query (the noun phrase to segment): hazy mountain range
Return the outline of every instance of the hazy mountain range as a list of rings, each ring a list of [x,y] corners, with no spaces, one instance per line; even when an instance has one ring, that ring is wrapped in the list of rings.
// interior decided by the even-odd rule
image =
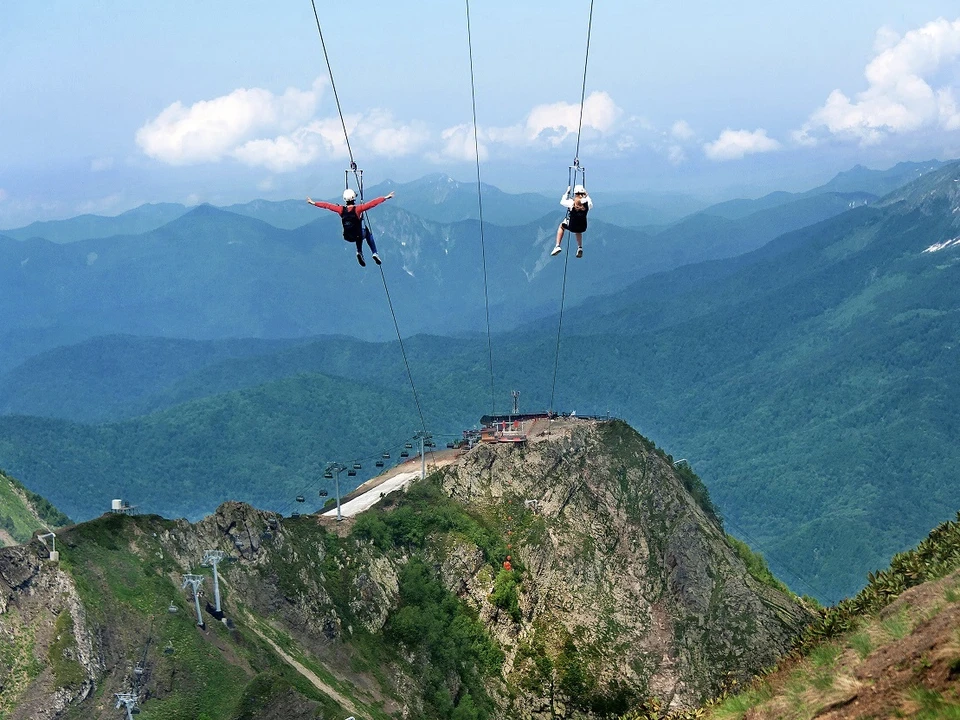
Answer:
[[[557,359],[557,295],[563,259],[545,260],[554,218],[522,228],[491,228],[489,246],[514,262],[511,283],[491,285],[497,313],[508,313],[515,329],[493,335],[495,399],[492,399],[485,336],[406,338],[405,347],[428,428],[453,436],[519,388],[523,408],[620,414],[677,456],[694,462],[735,535],[741,532],[797,590],[832,599],[858,589],[866,573],[960,508],[960,489],[943,470],[957,463],[957,277],[960,247],[943,244],[959,237],[956,164],[930,173],[879,201],[824,192],[774,205],[769,195],[752,214],[726,206],[733,219],[700,213],[652,236],[596,221],[588,232],[584,261],[569,260],[567,305]],[[333,236],[331,252],[319,253],[316,235],[336,235],[332,214],[291,232],[217,209],[199,208],[145,235],[65,244],[8,240],[4,268],[23,293],[7,293],[5,316],[32,318],[19,332],[51,343],[43,313],[59,306],[56,329],[86,340],[29,359],[0,379],[0,408],[11,415],[1,421],[0,465],[79,519],[97,513],[111,492],[146,499],[156,508],[196,516],[228,496],[281,508],[300,487],[315,482],[322,461],[374,455],[421,427],[398,344],[339,337],[203,341],[205,331],[268,336],[271,328],[287,328],[288,335],[350,331],[349,324],[374,324],[387,337],[392,329],[377,275],[354,267],[349,247]],[[410,272],[386,265],[401,326],[476,328],[461,316],[482,311],[470,221],[443,225],[388,206],[377,210],[387,258],[399,257]],[[297,292],[316,274],[348,299],[316,293],[328,304],[314,311]],[[650,251],[643,267],[628,268],[637,253],[621,252],[626,245]],[[8,365],[29,351],[7,338]],[[33,303],[31,313],[15,314],[24,295]],[[35,254],[19,268],[15,260],[26,248]],[[76,278],[99,264],[95,281]],[[74,265],[62,264],[60,253],[70,250]],[[137,334],[198,339],[144,339]],[[446,253],[423,251],[430,242]]]

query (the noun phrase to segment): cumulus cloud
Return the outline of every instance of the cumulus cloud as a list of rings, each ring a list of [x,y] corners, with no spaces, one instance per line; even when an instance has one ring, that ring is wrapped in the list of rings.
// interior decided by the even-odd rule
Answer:
[[[487,160],[489,153],[486,146],[479,138],[479,132],[475,142],[473,124],[461,124],[446,129],[441,132],[441,148],[439,153],[433,153],[427,156],[436,163],[445,160],[469,162],[475,162],[479,153],[480,162]]]
[[[528,140],[543,138],[551,145],[558,146],[571,135],[576,133],[580,124],[580,105],[561,102],[534,107],[528,115],[525,124],[525,133]],[[583,101],[582,128],[603,132],[609,131],[622,113],[607,92],[598,91],[592,93]]]
[[[319,78],[307,92],[292,87],[280,96],[259,88],[235,90],[230,94],[185,107],[179,102],[172,104],[137,131],[137,143],[148,156],[173,165],[187,165],[233,158],[247,165],[264,168],[275,173],[287,172],[324,158],[345,159],[348,154],[339,117],[318,119],[314,117],[324,85]],[[344,123],[351,138],[371,154],[389,157],[404,156],[416,151],[430,138],[422,123],[399,124],[387,111],[374,110],[364,114],[344,116]]]
[[[950,84],[935,85],[938,78],[948,71],[960,69],[960,19],[952,22],[941,18],[909,32],[901,38],[885,27],[878,31],[875,47],[876,55],[864,69],[868,87],[852,99],[839,89],[833,91],[824,103],[793,136],[795,142],[811,146],[824,136],[845,137],[858,140],[865,145],[878,143],[888,135],[908,133],[924,129],[960,130],[960,116]]]
[[[279,96],[260,88],[240,88],[227,95],[210,100],[203,100],[186,107],[178,101],[165,108],[159,115],[142,126],[136,133],[136,141],[145,154],[168,164],[183,165],[218,161],[231,154],[237,147],[259,135],[293,130],[311,117],[315,111],[324,83],[318,79],[310,90],[302,91],[292,87]]]
[[[479,158],[485,160],[494,146],[515,147],[549,148],[558,147],[577,133],[580,123],[580,104],[559,102],[534,106],[522,122],[508,126],[491,126],[478,128]],[[607,135],[617,128],[622,111],[606,92],[598,91],[590,94],[583,103],[582,130]],[[474,161],[476,157],[472,124],[461,124],[444,129],[441,133],[441,150],[428,156],[435,161],[448,160]],[[619,150],[629,149],[635,144],[632,138],[624,136],[614,139],[613,146]]]
[[[754,131],[725,129],[716,141],[703,144],[704,153],[712,160],[720,161],[740,159],[749,154],[763,153],[778,150],[781,146],[778,141],[767,136],[766,130],[761,128]]]

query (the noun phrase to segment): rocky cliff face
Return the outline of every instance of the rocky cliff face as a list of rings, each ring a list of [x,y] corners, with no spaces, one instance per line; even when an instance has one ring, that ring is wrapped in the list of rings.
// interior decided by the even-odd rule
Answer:
[[[11,650],[0,701],[11,717],[54,717],[66,706],[74,717],[114,717],[113,693],[134,690],[142,702],[158,707],[187,707],[210,718],[314,717],[419,718],[431,717],[562,718],[614,717],[653,695],[676,707],[692,707],[714,694],[728,678],[743,679],[776,661],[808,618],[797,602],[751,578],[718,525],[690,496],[668,458],[621,422],[542,421],[526,446],[479,446],[428,479],[433,496],[389,497],[369,515],[337,525],[314,517],[287,519],[232,502],[197,524],[150,517],[108,516],[58,534],[63,567],[50,564],[40,543],[0,551],[0,631]],[[204,610],[205,626],[197,627],[192,597],[181,587],[183,572],[204,573],[201,603],[213,602],[212,574],[199,563],[208,550],[222,550],[229,559],[218,568],[228,628]],[[468,638],[479,650],[446,665],[420,639]],[[425,615],[427,605],[410,604],[417,594],[430,596],[447,614]],[[141,677],[133,672],[141,657],[149,668]]]
[[[595,691],[633,690],[636,696],[655,695],[673,706],[692,707],[716,693],[727,679],[743,679],[778,660],[810,617],[796,602],[750,577],[719,526],[689,496],[668,458],[622,423],[576,423],[556,426],[532,437],[528,447],[481,446],[444,474],[444,489],[468,505],[513,508],[512,556],[524,567],[519,601],[523,617],[516,623],[484,601],[484,590],[466,580],[462,585],[509,652],[505,670],[508,680],[521,685],[538,676],[538,667],[555,667],[534,686],[554,690],[530,695],[518,703],[523,716],[549,716],[551,706],[556,710],[556,662],[572,650]]]

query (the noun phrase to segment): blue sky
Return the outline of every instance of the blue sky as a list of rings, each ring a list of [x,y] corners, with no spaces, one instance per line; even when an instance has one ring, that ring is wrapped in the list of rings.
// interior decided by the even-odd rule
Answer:
[[[232,203],[260,197],[275,199],[336,193],[346,158],[310,0],[270,4],[257,1],[50,2],[1,4],[0,10],[0,228],[87,212],[113,214],[145,202]],[[938,0],[812,0],[802,3],[596,0],[581,155],[595,199],[605,190],[678,191],[713,198],[810,187],[855,164],[885,168],[899,161],[960,157],[960,15],[954,3]],[[439,171],[470,182],[475,176],[464,2],[425,0],[418,2],[316,3],[356,156],[370,183],[389,178],[402,182]],[[471,10],[483,179],[510,191],[562,191],[573,156],[589,2],[524,0],[508,4],[473,0]]]

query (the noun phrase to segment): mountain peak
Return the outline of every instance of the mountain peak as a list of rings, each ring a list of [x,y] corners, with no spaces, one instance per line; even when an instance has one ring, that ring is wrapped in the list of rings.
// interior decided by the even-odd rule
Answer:
[[[954,225],[960,224],[960,165],[960,161],[956,161],[930,172],[921,173],[917,179],[887,195],[877,204],[888,207],[900,204],[905,211],[916,210],[931,213],[946,211],[954,215]]]

